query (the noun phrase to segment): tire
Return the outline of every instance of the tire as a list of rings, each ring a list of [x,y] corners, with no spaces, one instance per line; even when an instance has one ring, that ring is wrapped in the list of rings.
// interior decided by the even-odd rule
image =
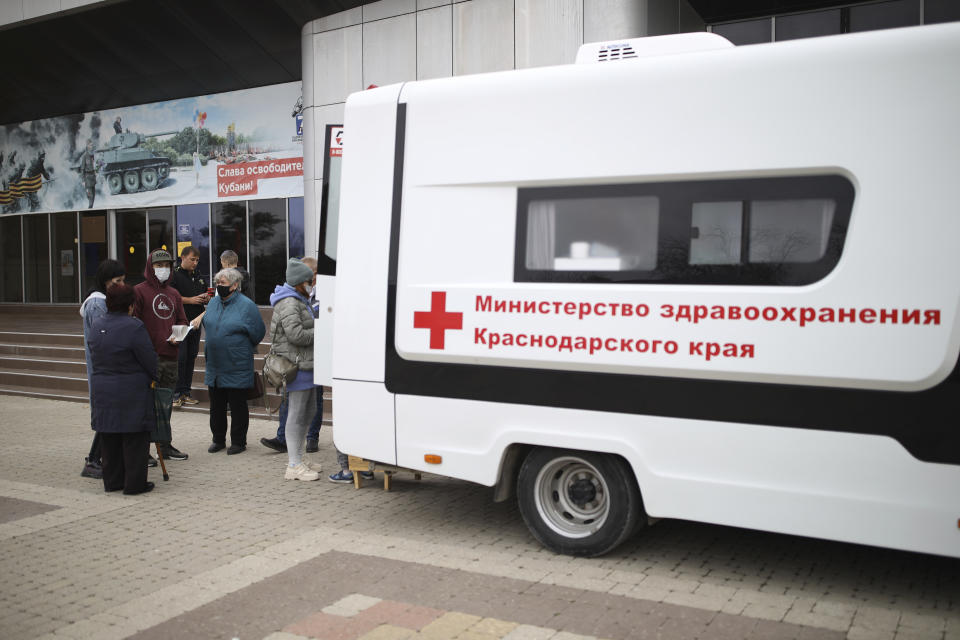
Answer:
[[[532,535],[546,547],[560,554],[594,557],[608,553],[622,543],[646,522],[641,496],[632,469],[621,457],[607,454],[541,447],[531,451],[521,467],[517,482],[518,504],[523,518]]]
[[[114,173],[107,176],[106,181],[110,193],[114,195],[119,194],[123,189],[123,180],[120,174]]]
[[[163,164],[158,168],[159,177],[161,181],[166,179],[169,175],[169,165]]]
[[[158,186],[159,182],[157,172],[154,168],[146,168],[141,171],[140,177],[140,181],[145,190],[155,190]]]
[[[123,174],[123,183],[125,190],[130,194],[139,190],[140,183],[139,174],[135,171],[128,171]]]

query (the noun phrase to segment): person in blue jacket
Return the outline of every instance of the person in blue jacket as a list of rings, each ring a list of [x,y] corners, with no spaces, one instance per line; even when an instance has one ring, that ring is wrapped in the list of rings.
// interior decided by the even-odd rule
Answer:
[[[210,408],[210,426],[213,441],[207,451],[214,453],[225,448],[227,425],[226,410],[229,405],[231,416],[230,432],[231,444],[227,451],[228,456],[245,451],[249,419],[246,392],[254,385],[254,351],[265,335],[265,325],[255,303],[239,291],[243,276],[237,269],[227,268],[217,273],[214,278],[217,294],[208,304],[201,321],[206,331],[205,352],[205,384],[209,386]]]
[[[135,298],[134,288],[122,283],[109,287],[106,292],[107,314],[93,321],[89,345],[93,369],[90,379],[93,427],[101,436],[102,476],[105,492],[122,490],[126,494],[139,494],[153,490],[154,484],[146,480],[150,433],[156,422],[152,385],[157,379],[157,356],[147,330],[139,319],[131,317]]]
[[[119,262],[108,258],[99,264],[96,275],[96,285],[81,305],[79,312],[83,320],[83,328],[88,388],[93,369],[89,346],[93,323],[101,317],[107,314],[106,299],[106,292],[109,287],[125,282],[125,270]],[[101,459],[101,435],[96,431],[86,461],[80,476],[97,479],[102,479]],[[93,424],[92,413],[91,409],[91,429]],[[93,389],[89,389],[91,398]]]

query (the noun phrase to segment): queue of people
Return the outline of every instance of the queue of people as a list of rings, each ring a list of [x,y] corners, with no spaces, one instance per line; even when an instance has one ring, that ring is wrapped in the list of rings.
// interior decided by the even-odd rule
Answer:
[[[254,353],[267,331],[257,305],[243,293],[246,272],[236,266],[236,255],[229,251],[220,257],[224,268],[213,277],[214,287],[207,288],[198,271],[199,253],[194,247],[185,247],[174,272],[172,255],[164,249],[152,251],[144,272],[145,281],[135,287],[126,286],[123,265],[108,259],[99,266],[95,286],[81,306],[91,405],[91,425],[95,435],[81,475],[102,479],[105,491],[123,490],[127,494],[143,493],[154,488],[146,479],[147,467],[157,463],[149,454],[152,427],[169,420],[173,407],[197,403],[190,390],[201,334],[205,333],[205,377],[210,403],[211,454],[226,449],[229,456],[245,451],[249,423],[248,394],[254,382]],[[276,442],[288,454],[284,479],[308,481],[319,479],[320,466],[304,461],[304,451],[317,451],[317,437],[322,419],[322,388],[313,383],[313,327],[318,307],[315,296],[316,262],[310,258],[288,260],[284,280],[269,298],[274,310],[270,330],[274,351],[299,364],[296,378],[288,383],[282,406],[283,417]],[[172,435],[157,443],[157,451],[166,460],[187,460],[189,456],[173,446]],[[334,482],[348,482],[345,456],[337,452],[342,469],[328,478]],[[178,341],[173,327],[189,323],[190,331]],[[227,409],[230,413],[229,448],[227,444]]]

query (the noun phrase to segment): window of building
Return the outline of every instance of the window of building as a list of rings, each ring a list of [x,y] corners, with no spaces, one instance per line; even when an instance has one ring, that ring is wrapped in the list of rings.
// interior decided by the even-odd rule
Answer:
[[[50,268],[49,245],[50,241],[48,215],[23,215],[25,302],[50,302]]]
[[[726,38],[735,45],[746,45],[772,42],[772,25],[771,18],[763,18],[763,19],[735,22],[713,25],[712,31]]]
[[[213,274],[221,269],[220,256],[225,250],[233,250],[238,256],[238,266],[249,269],[247,249],[247,211],[246,202],[241,202],[212,203],[212,221],[214,226],[213,241]]]
[[[100,263],[107,258],[107,216],[105,212],[82,212],[80,216],[80,256],[81,290],[83,296],[90,290],[96,287],[96,274]]]
[[[259,305],[269,305],[269,297],[277,285],[285,282],[287,245],[286,203],[284,199],[265,199],[249,201],[249,214],[251,239],[250,246],[251,253],[250,272],[251,280],[248,296]]]
[[[297,197],[288,199],[288,213],[289,255],[293,257],[301,256],[305,255],[305,233],[304,200],[302,197]]]
[[[920,0],[895,0],[891,1],[872,4],[857,5],[849,7],[849,32],[867,31],[917,25],[920,25]]]
[[[929,24],[956,21],[960,21],[960,3],[956,0],[925,0],[923,8],[924,14],[924,23]]]
[[[514,272],[516,281],[577,282],[650,282],[684,284],[800,285],[815,282],[831,271],[840,258],[852,204],[853,186],[844,178],[836,176],[809,177],[524,189],[518,191],[517,259]]]
[[[184,246],[191,246],[199,250],[200,256],[197,268],[206,283],[211,283],[210,226],[210,204],[192,204],[190,205],[180,205],[176,207],[177,251],[178,257]],[[217,263],[213,274],[219,269],[219,263]]]
[[[151,252],[156,249],[162,249],[168,251],[172,255],[176,254],[176,247],[174,243],[173,214],[173,207],[165,207],[147,210],[148,224],[148,251]]]
[[[126,275],[126,283],[134,286],[144,281],[144,273],[150,249],[147,244],[146,225],[146,212],[142,210],[135,210],[131,211],[121,211],[116,214],[116,250],[117,260],[123,265]]]
[[[775,39],[779,41],[838,34],[842,33],[842,13],[840,9],[821,11],[779,16],[775,20]]]
[[[22,262],[21,229],[21,216],[0,218],[0,267],[0,302],[23,302]]]
[[[52,248],[51,263],[53,274],[52,282],[53,288],[53,303],[79,303],[78,232],[77,212],[67,212],[51,214],[51,244]]]

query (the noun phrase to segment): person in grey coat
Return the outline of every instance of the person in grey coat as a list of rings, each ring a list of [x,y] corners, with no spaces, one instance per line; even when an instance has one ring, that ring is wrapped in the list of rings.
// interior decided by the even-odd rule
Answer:
[[[287,264],[285,283],[277,286],[269,301],[274,308],[270,330],[272,351],[298,364],[299,369],[296,378],[287,384],[289,409],[285,433],[289,465],[285,471],[285,479],[310,481],[319,479],[319,469],[311,467],[303,462],[304,445],[309,422],[315,409],[317,388],[313,382],[313,337],[314,319],[309,299],[315,275],[312,269],[300,260],[290,259]]]
[[[152,385],[157,379],[157,354],[141,320],[131,317],[135,298],[134,289],[125,284],[116,284],[106,291],[107,314],[94,321],[89,345],[93,369],[90,380],[93,427],[100,434],[104,491],[122,490],[126,494],[139,494],[153,490],[154,484],[147,481],[147,460],[151,430],[156,422]]]

